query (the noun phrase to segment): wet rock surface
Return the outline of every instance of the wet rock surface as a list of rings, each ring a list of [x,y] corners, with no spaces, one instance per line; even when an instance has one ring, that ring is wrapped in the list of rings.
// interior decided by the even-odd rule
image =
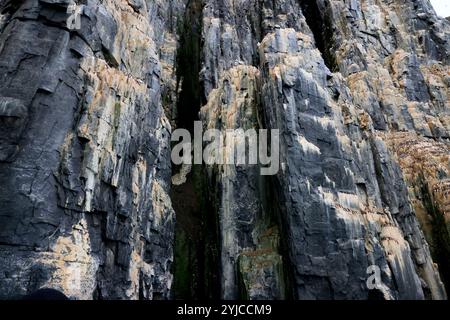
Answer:
[[[450,23],[436,16],[428,0],[411,1],[264,0],[76,1],[81,9],[81,30],[67,29],[69,0],[2,1],[0,7],[0,298],[9,298],[27,294],[43,287],[52,287],[78,299],[165,299],[169,298],[282,299],[368,299],[375,296],[387,299],[446,299],[450,278],[449,191]],[[275,176],[261,176],[259,165],[214,165],[171,167],[171,132],[178,127],[193,131],[193,120],[202,120],[203,129],[242,130],[276,129],[280,131],[280,170]],[[375,290],[367,288],[368,270],[375,266],[379,268],[382,282]],[[224,144],[224,152],[232,152],[237,140]]]

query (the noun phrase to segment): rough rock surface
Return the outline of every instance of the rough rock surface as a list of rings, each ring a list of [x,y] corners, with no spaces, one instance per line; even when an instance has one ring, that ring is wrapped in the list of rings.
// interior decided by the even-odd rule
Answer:
[[[260,299],[446,299],[450,281],[449,175],[450,169],[450,22],[436,16],[428,0],[236,0],[133,0],[75,1],[81,10],[81,30],[67,29],[69,0],[0,0],[0,298],[12,298],[48,286],[80,299],[154,299],[176,297],[200,297]],[[243,165],[170,166],[170,133],[175,128],[193,129],[193,120],[201,119],[204,129],[280,129],[280,171],[275,176],[261,177],[259,166]],[[368,270],[375,265],[381,270],[382,285],[375,289],[367,288]],[[231,152],[237,141],[225,143],[224,152]]]
[[[218,213],[221,220],[222,298],[237,298],[238,291],[257,291],[259,298],[284,298],[279,292],[261,290],[267,283],[259,279],[249,285],[248,280],[259,267],[241,276],[248,281],[239,285],[236,279],[242,271],[236,256],[246,257],[246,250],[259,250],[257,241],[246,241],[248,234],[257,235],[253,227],[267,220],[268,211],[274,211],[284,240],[282,273],[266,272],[276,284],[289,278],[287,291],[296,299],[364,299],[378,295],[366,289],[367,269],[374,264],[382,269],[383,286],[377,290],[385,299],[443,299],[447,295],[417,218],[416,198],[423,199],[418,192],[414,198],[411,188],[429,184],[430,179],[439,186],[439,213],[425,209],[421,215],[444,216],[436,225],[442,234],[436,246],[441,251],[448,247],[448,230],[443,226],[448,198],[445,190],[448,165],[448,77],[449,27],[447,22],[437,19],[427,1],[396,3],[385,1],[312,1],[305,3],[294,1],[205,1],[203,11],[203,64],[200,76],[208,106],[202,109],[203,119],[213,118],[229,129],[250,121],[255,128],[281,129],[281,171],[273,181],[254,188],[245,184],[253,169],[242,169],[236,174],[225,169],[216,173],[222,200]],[[431,168],[424,182],[404,178],[407,168],[398,158],[398,150],[392,143],[393,136],[401,133],[426,137],[439,144],[438,164]],[[251,89],[238,70],[245,70],[251,70],[255,90]],[[268,188],[277,206],[265,207],[266,197],[259,190]],[[445,258],[435,256],[435,260],[441,260],[444,278],[448,262]],[[424,229],[429,238],[435,232]],[[426,153],[417,140],[417,148]],[[257,120],[252,119],[254,113],[258,113]],[[233,186],[238,190],[233,196]],[[211,127],[208,120],[204,126]]]
[[[69,296],[80,299],[114,299],[165,298],[169,296],[172,280],[171,271],[174,215],[169,197],[170,181],[170,125],[163,112],[161,101],[161,67],[144,1],[89,1],[82,3],[81,30],[69,30],[66,25],[69,1],[28,1],[1,1],[2,22],[0,41],[0,113],[2,136],[0,143],[0,297],[16,297],[46,286],[61,290]]]

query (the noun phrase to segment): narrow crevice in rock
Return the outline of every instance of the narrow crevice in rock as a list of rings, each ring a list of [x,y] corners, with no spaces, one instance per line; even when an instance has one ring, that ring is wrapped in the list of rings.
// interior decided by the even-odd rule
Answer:
[[[333,53],[333,32],[331,24],[327,22],[326,12],[328,3],[326,1],[320,4],[326,7],[322,8],[319,7],[318,1],[314,0],[301,0],[300,4],[303,14],[310,29],[314,36],[315,42],[317,47],[322,54],[325,63],[332,72],[337,71],[337,65],[335,57]]]
[[[176,63],[177,91],[179,93],[177,103],[175,120],[178,127],[187,129],[193,131],[194,121],[198,120],[198,115],[201,105],[201,84],[199,79],[199,75],[201,67],[201,56],[202,8],[202,0],[190,0],[186,8],[185,19],[178,27],[178,31],[180,40]]]
[[[432,218],[432,234],[433,238],[430,242],[431,252],[436,263],[441,267],[439,269],[441,277],[448,293],[450,289],[450,240],[448,231],[446,227],[445,216],[434,204],[433,198],[425,184],[422,188],[423,201],[428,213]]]
[[[173,294],[175,299],[218,299],[218,273],[217,224],[215,217],[215,211],[211,203],[215,202],[208,198],[207,183],[201,166],[194,166],[185,183],[179,186],[173,186],[172,199],[177,217],[175,241],[175,254],[173,271],[174,275],[174,283]]]
[[[219,292],[217,221],[214,206],[215,201],[211,197],[203,165],[195,165],[191,167],[173,167],[173,173],[181,176],[183,181],[179,182],[174,178],[171,197],[177,218],[175,233],[174,262],[173,270],[174,280],[173,295],[175,299],[217,299]],[[187,4],[184,22],[178,26],[180,41],[177,57],[176,73],[178,95],[174,122],[179,129],[187,129],[193,138],[194,122],[199,120],[199,111],[202,104],[202,85],[199,77],[201,61],[202,10],[203,6],[202,0],[192,0]]]

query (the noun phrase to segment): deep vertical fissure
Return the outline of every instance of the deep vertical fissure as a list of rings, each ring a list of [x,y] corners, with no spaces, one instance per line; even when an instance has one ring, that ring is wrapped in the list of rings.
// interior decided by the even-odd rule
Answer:
[[[422,188],[423,201],[428,213],[432,218],[432,227],[433,229],[431,245],[431,252],[434,258],[440,267],[439,270],[443,282],[448,293],[450,289],[450,240],[445,221],[445,214],[441,213],[439,209],[436,206],[428,187],[425,183]]]
[[[178,94],[175,120],[178,128],[182,128],[187,129],[192,132],[194,127],[194,121],[199,120],[198,115],[202,102],[200,98],[202,90],[199,75],[201,67],[201,43],[202,21],[202,0],[190,0],[186,8],[185,17],[178,27],[178,32],[180,40],[176,63],[177,90]]]
[[[173,270],[174,280],[173,295],[175,299],[211,299],[218,298],[219,290],[219,276],[217,238],[217,228],[216,211],[214,207],[214,201],[211,197],[205,172],[205,168],[201,165],[194,165],[189,168],[176,166],[172,169],[174,174],[185,172],[184,182],[174,182],[171,196],[177,219],[175,233],[174,264]],[[178,33],[180,40],[176,61],[177,91],[178,95],[174,122],[178,129],[187,129],[194,138],[194,122],[199,120],[199,112],[203,102],[202,97],[203,87],[200,81],[201,58],[202,46],[201,41],[203,0],[191,0],[187,5],[184,20],[178,27]]]
[[[333,50],[333,31],[331,25],[327,20],[327,10],[328,2],[323,2],[323,8],[320,8],[316,0],[301,0],[300,5],[302,9],[302,12],[310,29],[313,34],[315,41],[317,47],[322,54],[325,63],[330,70],[334,72],[337,71],[337,65]]]

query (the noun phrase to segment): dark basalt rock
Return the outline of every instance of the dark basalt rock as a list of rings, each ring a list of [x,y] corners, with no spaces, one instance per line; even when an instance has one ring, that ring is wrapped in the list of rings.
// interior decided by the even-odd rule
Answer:
[[[23,296],[50,287],[73,299],[168,299],[173,297],[246,299],[446,299],[449,285],[450,230],[448,222],[450,174],[450,93],[449,89],[450,23],[436,16],[428,0],[409,1],[360,1],[222,0],[110,0],[96,1],[42,0],[0,1],[0,299]],[[261,177],[259,166],[225,166],[171,167],[170,134],[176,127],[191,130],[195,119],[202,120],[204,129],[280,129],[280,171],[275,176]],[[68,29],[69,4],[80,5],[80,30]],[[379,268],[382,282],[376,289],[367,287],[370,268]],[[229,153],[234,144],[224,146]]]
[[[69,31],[66,26],[68,1],[25,1],[5,13],[7,21],[0,36],[1,112],[2,129],[0,168],[0,258],[1,264],[0,297],[5,298],[25,294],[46,286],[58,289],[75,299],[134,299],[169,298],[172,279],[171,272],[174,215],[168,195],[170,187],[170,126],[162,111],[160,84],[160,66],[147,13],[138,14],[124,1],[90,1],[83,4],[80,31]]]

